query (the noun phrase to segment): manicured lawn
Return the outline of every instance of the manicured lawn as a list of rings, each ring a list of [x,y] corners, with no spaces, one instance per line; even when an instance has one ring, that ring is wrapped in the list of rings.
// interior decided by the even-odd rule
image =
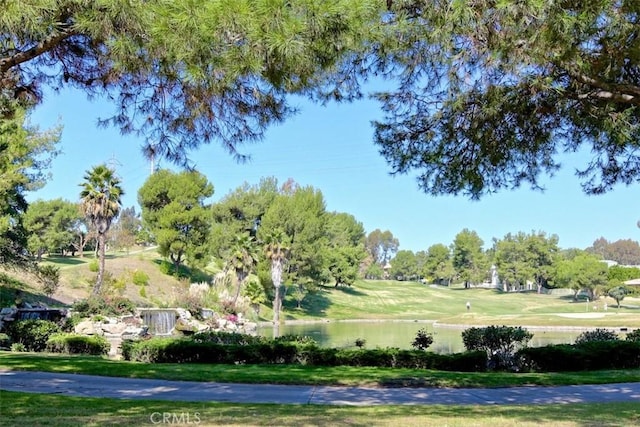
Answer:
[[[7,369],[58,372],[136,378],[153,378],[173,380],[251,383],[400,387],[405,386],[452,387],[497,387],[531,385],[603,384],[621,382],[640,382],[640,369],[607,371],[564,373],[467,373],[391,368],[357,367],[318,367],[291,365],[220,365],[198,364],[151,364],[103,359],[98,357],[50,355],[34,353],[22,353],[0,352],[0,368]]]
[[[0,391],[0,400],[2,407],[0,426],[36,426],[45,425],[53,427],[173,424],[208,426],[381,426],[488,426],[492,427],[545,425],[562,427],[577,426],[631,426],[640,424],[640,413],[636,403],[489,406],[402,406],[340,407],[312,405],[274,405],[172,402],[66,397],[58,395],[42,395]],[[160,423],[164,415],[169,422]]]
[[[382,281],[364,281],[360,280],[352,287],[320,287],[317,292],[307,295],[302,304],[302,309],[295,309],[296,303],[289,297],[286,302],[286,310],[283,317],[289,320],[390,319],[406,319],[433,320],[442,323],[473,325],[489,325],[493,324],[539,326],[625,326],[631,328],[640,328],[640,299],[628,298],[623,301],[623,307],[618,310],[610,297],[587,305],[585,301],[574,302],[572,296],[543,295],[534,292],[518,293],[505,293],[495,290],[478,288],[470,289],[427,286],[416,282]],[[263,317],[270,318],[266,307],[263,311]],[[466,301],[471,302],[471,311],[466,310]],[[604,311],[604,302],[608,303],[608,311]]]

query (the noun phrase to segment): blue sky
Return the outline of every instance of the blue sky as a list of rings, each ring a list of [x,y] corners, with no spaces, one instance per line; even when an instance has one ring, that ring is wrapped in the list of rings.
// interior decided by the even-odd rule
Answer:
[[[281,183],[291,178],[302,185],[310,185],[322,191],[328,210],[352,213],[369,232],[377,228],[390,231],[400,240],[400,249],[423,250],[436,243],[450,244],[458,232],[465,228],[475,230],[489,248],[493,237],[500,238],[509,232],[543,231],[559,236],[561,248],[585,248],[601,235],[611,241],[629,238],[640,241],[640,229],[635,225],[640,218],[640,186],[619,186],[603,196],[585,196],[574,173],[575,166],[583,166],[586,153],[563,157],[564,168],[553,178],[545,181],[546,192],[524,188],[488,196],[479,201],[471,201],[463,197],[433,197],[420,192],[413,176],[390,176],[389,168],[372,141],[373,131],[371,121],[381,116],[377,103],[367,100],[349,104],[321,106],[299,100],[301,112],[283,124],[271,128],[262,142],[246,146],[243,151],[253,157],[248,163],[238,164],[218,146],[210,145],[190,153],[199,170],[205,174],[215,187],[214,201],[218,200],[243,183],[257,184],[262,176],[276,176]],[[97,118],[110,115],[113,105],[101,100],[88,101],[82,93],[71,90],[48,94],[44,102],[32,113],[31,123],[46,129],[58,123],[64,127],[59,148],[63,151],[53,162],[50,180],[44,188],[28,195],[28,200],[62,198],[78,201],[79,186],[85,171],[95,164],[106,163],[115,167],[122,180],[126,194],[123,199],[124,206],[136,205],[137,191],[149,175],[150,164],[141,154],[141,139],[123,135],[115,128],[102,129],[96,126]],[[167,161],[159,161],[161,167],[172,167]]]

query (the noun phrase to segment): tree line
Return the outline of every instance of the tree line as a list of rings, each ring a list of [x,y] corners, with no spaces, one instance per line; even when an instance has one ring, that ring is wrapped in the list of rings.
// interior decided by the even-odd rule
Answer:
[[[558,245],[558,236],[539,232],[523,233],[509,233],[500,239],[493,238],[491,247],[485,250],[483,241],[475,231],[464,229],[456,235],[451,245],[435,244],[424,251],[399,250],[390,262],[389,276],[396,279],[423,280],[428,283],[447,285],[458,282],[464,283],[466,288],[488,283],[498,286],[504,291],[536,290],[540,293],[543,288],[568,288],[574,291],[574,299],[583,291],[592,301],[603,295],[610,295],[619,302],[633,290],[624,286],[625,281],[640,278],[640,258],[631,257],[632,253],[640,254],[640,245],[636,241],[622,240],[610,243],[603,238],[597,239],[591,247],[584,249],[561,249]],[[626,248],[624,259],[634,261],[634,266],[615,265],[610,267],[602,253],[594,249],[605,246],[612,252],[621,247]]]

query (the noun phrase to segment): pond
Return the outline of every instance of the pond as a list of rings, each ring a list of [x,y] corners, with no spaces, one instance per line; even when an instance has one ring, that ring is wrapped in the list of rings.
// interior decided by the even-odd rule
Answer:
[[[409,350],[418,330],[423,329],[434,335],[434,342],[428,350],[438,353],[445,354],[461,352],[465,350],[462,342],[461,333],[466,328],[434,327],[432,323],[417,322],[379,321],[370,322],[364,321],[351,321],[347,322],[331,322],[281,325],[279,333],[283,335],[291,334],[312,337],[320,346],[341,348],[348,347],[355,347],[356,338],[366,340],[365,348],[388,347],[395,347]],[[535,347],[551,344],[573,343],[581,331],[577,330],[564,331],[552,330],[537,330],[531,332],[535,335],[528,345]],[[260,335],[269,337],[273,336],[273,327],[262,327],[257,330]]]

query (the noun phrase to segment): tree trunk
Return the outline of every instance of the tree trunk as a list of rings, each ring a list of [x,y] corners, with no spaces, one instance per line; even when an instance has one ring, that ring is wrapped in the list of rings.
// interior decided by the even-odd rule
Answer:
[[[98,254],[99,264],[98,273],[95,285],[93,289],[93,295],[97,295],[100,293],[103,281],[105,268],[106,245],[105,242],[106,235],[103,233],[98,234]]]
[[[279,315],[281,302],[280,297],[280,285],[274,285],[275,291],[273,303],[273,321],[274,325],[279,325],[280,320]]]

